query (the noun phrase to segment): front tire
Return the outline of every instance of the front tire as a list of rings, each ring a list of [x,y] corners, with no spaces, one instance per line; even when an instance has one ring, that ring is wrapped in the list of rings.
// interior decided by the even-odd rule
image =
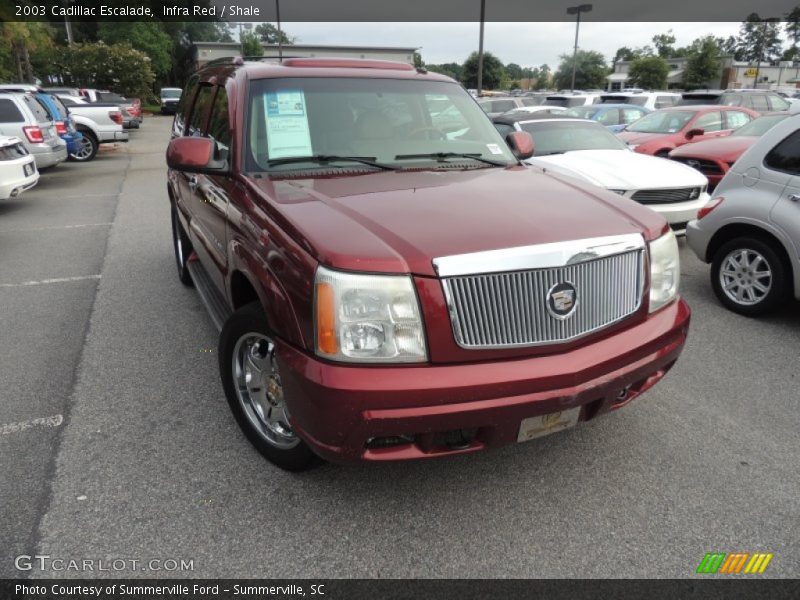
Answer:
[[[184,285],[188,287],[193,287],[193,281],[187,267],[188,259],[193,250],[191,242],[184,230],[177,213],[177,208],[173,204],[171,214],[173,245],[179,280]]]
[[[82,137],[78,142],[78,148],[74,153],[69,155],[69,159],[76,162],[88,162],[94,159],[97,153],[99,145],[98,141],[94,134],[88,131],[81,131]]]
[[[258,302],[253,302],[234,312],[224,325],[219,340],[219,367],[223,386],[229,405],[238,424],[247,438],[262,455],[278,467],[288,471],[301,471],[313,467],[319,460],[302,440],[292,430],[284,396],[274,337],[269,331],[263,311]]]
[[[719,299],[728,309],[746,316],[758,316],[774,310],[786,299],[786,269],[777,251],[769,244],[756,238],[742,237],[731,240],[723,245],[714,255],[711,268],[711,282],[715,293]]]

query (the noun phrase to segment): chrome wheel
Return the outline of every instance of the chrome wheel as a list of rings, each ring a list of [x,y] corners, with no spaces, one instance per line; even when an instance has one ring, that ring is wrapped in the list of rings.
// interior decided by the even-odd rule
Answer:
[[[722,261],[719,273],[719,283],[724,294],[732,301],[740,305],[751,306],[760,303],[769,294],[773,281],[772,269],[766,259],[757,251],[745,248],[739,248],[730,252]]]
[[[90,159],[93,155],[94,149],[94,145],[92,141],[85,134],[78,142],[79,145],[77,150],[71,155],[74,159],[79,160],[86,160]]]
[[[233,354],[233,375],[235,389],[239,403],[252,428],[269,444],[283,450],[290,449],[300,444],[300,440],[290,428],[276,356],[276,346],[270,338],[261,333],[251,332],[242,336],[237,340]]]

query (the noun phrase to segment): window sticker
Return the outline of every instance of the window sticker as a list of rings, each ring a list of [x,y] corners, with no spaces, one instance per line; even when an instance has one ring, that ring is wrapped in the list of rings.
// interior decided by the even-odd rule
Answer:
[[[305,98],[303,90],[284,90],[276,92],[270,92],[264,95],[269,158],[274,158],[311,156],[313,153],[311,143]]]
[[[487,144],[487,147],[492,154],[494,154],[499,155],[503,153],[499,145],[495,144],[491,143],[493,144]]]

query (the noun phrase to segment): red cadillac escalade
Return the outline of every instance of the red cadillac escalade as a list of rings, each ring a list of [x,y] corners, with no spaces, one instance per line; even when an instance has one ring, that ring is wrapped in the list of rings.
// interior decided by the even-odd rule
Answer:
[[[662,217],[628,199],[520,163],[535,151],[529,134],[515,131],[504,140],[472,97],[452,79],[404,64],[369,60],[296,58],[279,61],[224,61],[206,66],[189,80],[180,100],[167,157],[174,246],[180,281],[195,286],[219,329],[219,370],[228,402],[245,435],[263,455],[282,468],[300,471],[322,458],[338,462],[401,460],[466,453],[536,438],[621,407],[658,382],[677,360],[687,336],[690,311],[678,294],[679,262],[676,240]]]

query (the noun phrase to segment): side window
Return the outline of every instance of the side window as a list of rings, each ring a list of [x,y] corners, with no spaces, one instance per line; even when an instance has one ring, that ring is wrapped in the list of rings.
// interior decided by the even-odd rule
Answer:
[[[722,130],[722,114],[718,110],[701,115],[695,122],[691,128],[698,128],[703,129],[705,133],[720,131]]]
[[[5,123],[20,123],[26,121],[19,109],[13,101],[13,100],[7,98],[5,99],[0,99],[0,122]]]
[[[225,87],[218,86],[208,124],[208,136],[216,141],[221,154],[224,153],[226,159],[230,147],[231,141],[228,107],[228,97]]]
[[[726,129],[736,129],[744,125],[750,121],[750,116],[746,113],[738,111],[725,111],[725,115],[727,123]]]
[[[789,109],[790,105],[786,100],[777,95],[769,95],[768,98],[772,110],[777,111],[784,111]]]
[[[190,79],[182,93],[177,106],[175,121],[175,125],[178,132],[182,131],[186,113],[197,88],[198,84],[198,78],[195,76]]]
[[[722,94],[722,100],[720,104],[728,106],[742,106],[742,96],[738,94]]]
[[[619,109],[613,108],[615,109],[610,109],[600,114],[596,120],[600,123],[604,125],[616,125],[620,123],[619,114]]]
[[[644,114],[643,112],[637,109],[633,108],[626,108],[622,110],[622,123],[627,124],[631,123],[641,118]]]
[[[769,110],[766,96],[761,94],[751,95],[752,103],[752,108],[757,111],[761,111],[765,112]]]
[[[800,174],[800,131],[796,131],[776,145],[766,156],[763,163],[768,167],[772,169],[796,175]]]
[[[656,96],[654,105],[656,109],[664,108],[671,106],[675,104],[675,97],[669,96]]]
[[[516,108],[516,103],[512,100],[500,100],[496,101],[493,101],[492,104],[491,112],[506,112]]]
[[[205,126],[209,108],[213,97],[214,87],[210,85],[202,85],[197,93],[195,101],[191,109],[187,126],[184,135],[201,136],[205,134]]]
[[[39,100],[26,93],[23,97],[25,104],[34,116],[37,122],[44,122],[52,120],[49,114],[42,105]]]

